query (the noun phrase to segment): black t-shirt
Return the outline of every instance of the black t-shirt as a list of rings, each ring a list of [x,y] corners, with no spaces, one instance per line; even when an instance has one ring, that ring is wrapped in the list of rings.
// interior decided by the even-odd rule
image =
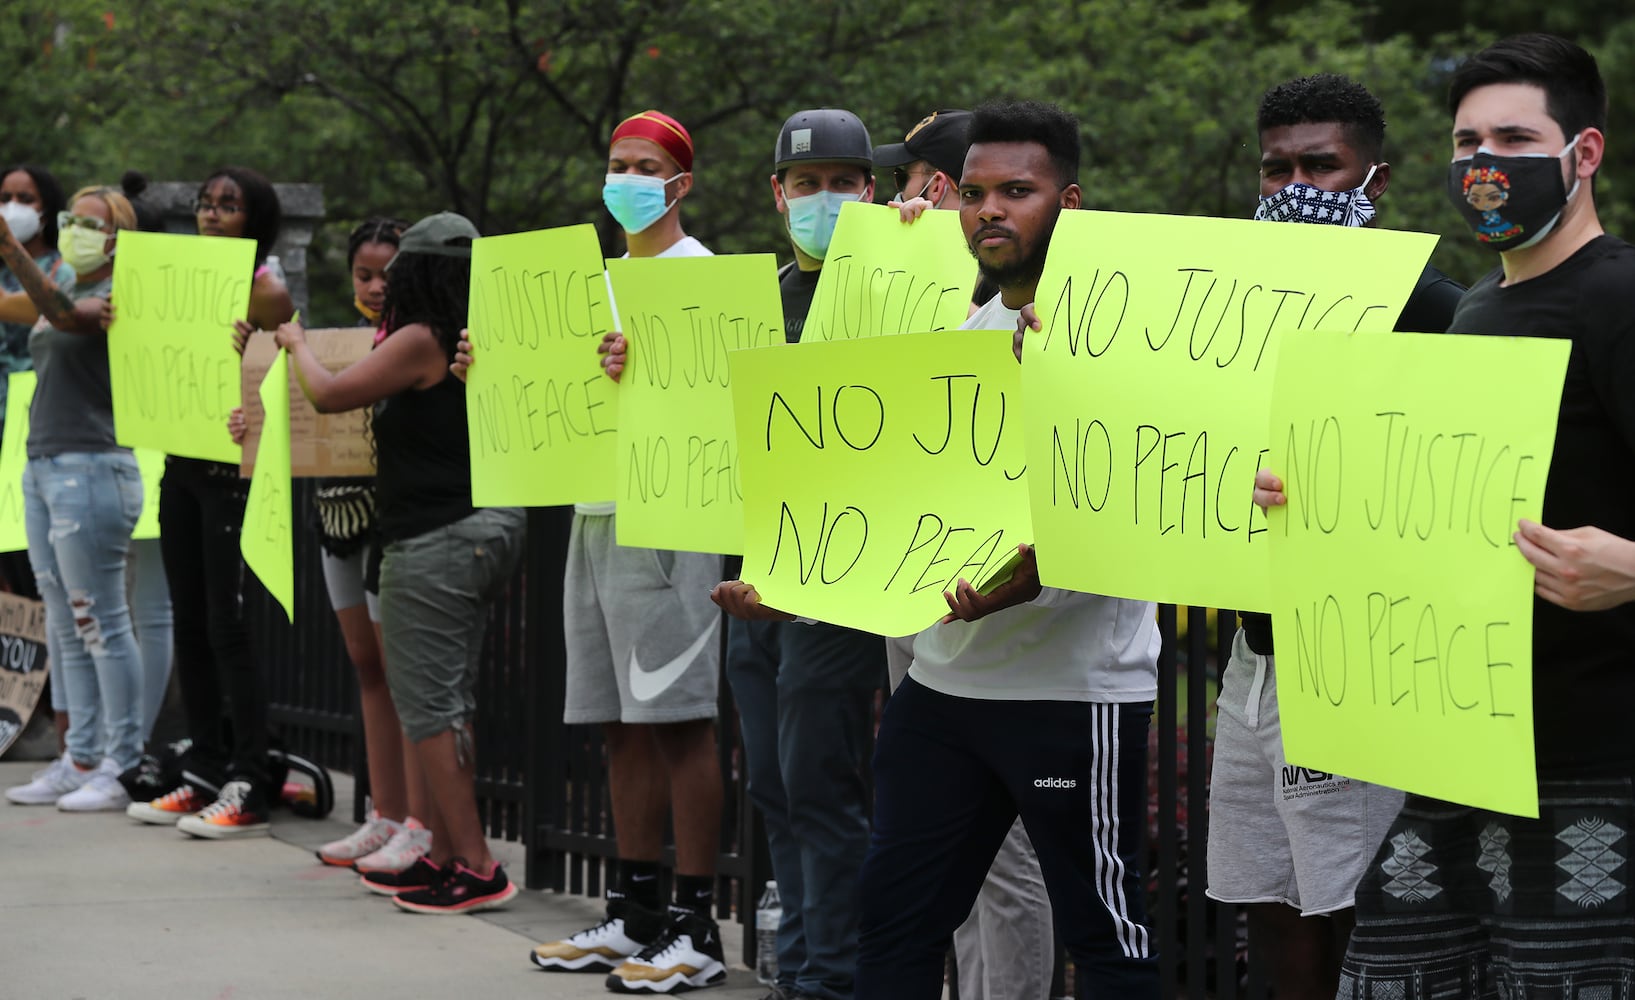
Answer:
[[[1431,333],[1446,333],[1465,292],[1464,287],[1443,273],[1427,264],[1400,315],[1394,329],[1400,332]],[[1263,613],[1244,612],[1241,617],[1246,641],[1251,650],[1262,655],[1272,655],[1274,651],[1271,615]]]
[[[1502,270],[1486,275],[1464,297],[1449,332],[1568,339],[1572,344],[1560,406],[1554,452],[1543,503],[1543,523],[1559,530],[1592,524],[1624,539],[1635,539],[1635,247],[1611,236],[1599,236],[1544,276],[1501,288]],[[1635,721],[1635,603],[1599,612],[1572,612],[1535,597],[1533,652],[1534,731],[1540,777],[1635,776],[1635,740],[1629,729]]]
[[[377,450],[376,500],[379,532],[385,542],[402,541],[460,520],[473,513],[465,384],[451,375],[428,389],[408,389],[377,403],[371,423]]]
[[[779,276],[779,287],[784,315],[786,339],[788,343],[796,343],[800,341],[804,326],[821,272],[821,270],[804,271],[792,264],[786,266]]]

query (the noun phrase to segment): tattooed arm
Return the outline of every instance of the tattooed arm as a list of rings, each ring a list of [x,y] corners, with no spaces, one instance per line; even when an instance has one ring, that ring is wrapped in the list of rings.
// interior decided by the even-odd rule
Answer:
[[[97,334],[102,332],[96,310],[91,308],[78,309],[74,300],[47,277],[22,245],[17,241],[4,220],[0,218],[0,260],[19,280],[40,314],[59,330],[84,334]]]

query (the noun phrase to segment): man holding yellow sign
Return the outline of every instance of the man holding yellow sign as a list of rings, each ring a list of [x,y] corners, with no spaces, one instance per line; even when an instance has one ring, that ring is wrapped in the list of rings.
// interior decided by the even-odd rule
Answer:
[[[1012,577],[984,595],[963,579],[946,596],[949,615],[915,638],[910,670],[883,715],[875,754],[876,826],[862,874],[857,1000],[918,1000],[939,995],[946,942],[968,914],[993,858],[1019,814],[1026,820],[1053,901],[1058,932],[1077,965],[1081,994],[1156,999],[1159,990],[1156,954],[1145,925],[1137,845],[1145,816],[1145,757],[1159,641],[1152,604],[1041,588],[1030,548],[1024,546]],[[1001,294],[965,326],[1009,329],[1034,295],[1057,217],[1080,206],[1078,123],[1054,105],[1023,102],[985,105],[975,113],[960,189],[962,229],[984,275],[999,286]],[[790,616],[762,605],[753,586],[734,580],[717,587],[715,599],[733,615],[756,621]]]
[[[1531,692],[1537,783],[1537,819],[1410,794],[1356,893],[1356,926],[1340,975],[1340,998],[1447,995],[1582,996],[1623,988],[1635,967],[1635,903],[1629,886],[1631,830],[1635,830],[1635,743],[1626,734],[1635,710],[1635,675],[1628,663],[1635,642],[1634,561],[1635,415],[1628,386],[1635,382],[1635,249],[1604,232],[1597,216],[1593,181],[1604,161],[1607,94],[1594,57],[1572,42],[1546,35],[1522,35],[1500,41],[1461,64],[1450,85],[1454,153],[1447,192],[1481,242],[1501,253],[1501,266],[1472,287],[1453,318],[1449,332],[1537,337],[1571,341],[1552,461],[1543,494],[1543,525],[1524,519],[1512,542],[1535,568]],[[1283,480],[1265,469],[1256,476],[1255,501],[1267,508],[1287,504]],[[1496,722],[1527,707],[1514,698],[1487,709]]]

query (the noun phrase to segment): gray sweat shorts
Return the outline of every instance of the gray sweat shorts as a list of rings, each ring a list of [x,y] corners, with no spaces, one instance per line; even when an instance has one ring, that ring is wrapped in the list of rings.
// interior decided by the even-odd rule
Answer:
[[[1403,792],[1333,774],[1290,766],[1284,756],[1276,689],[1274,658],[1253,653],[1240,629],[1236,636],[1219,697],[1210,794],[1207,896],[1226,903],[1286,903],[1309,917],[1353,907],[1357,886],[1404,801]]]
[[[716,718],[722,617],[708,594],[722,578],[721,556],[618,546],[615,540],[615,514],[574,514],[563,595],[567,661],[564,721],[570,724],[618,722],[652,724]]]
[[[506,588],[522,552],[527,514],[520,508],[481,509],[459,521],[384,547],[380,572],[379,604],[388,685],[404,731],[411,742],[419,742],[448,730],[459,730],[475,716],[475,682],[490,607]]]

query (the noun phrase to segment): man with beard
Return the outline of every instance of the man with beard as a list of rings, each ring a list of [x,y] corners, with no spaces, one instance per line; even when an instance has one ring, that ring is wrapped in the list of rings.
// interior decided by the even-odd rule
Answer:
[[[1158,997],[1157,957],[1144,921],[1137,850],[1145,815],[1146,750],[1159,644],[1153,604],[1043,588],[1029,548],[1010,580],[984,596],[963,580],[948,596],[949,617],[916,637],[908,675],[887,704],[876,743],[876,822],[861,879],[860,956],[856,986],[858,1000],[930,1000],[941,995],[943,962],[954,930],[968,915],[992,860],[1019,814],[1036,848],[1054,911],[1056,929],[1076,963],[1078,996]],[[989,103],[975,111],[960,189],[962,225],[973,255],[1001,292],[963,325],[973,329],[1014,329],[1021,307],[1032,302],[1057,216],[1080,205],[1078,123],[1051,104]],[[714,597],[730,614],[746,618],[789,617],[760,603],[754,588],[735,580],[717,587]]]

